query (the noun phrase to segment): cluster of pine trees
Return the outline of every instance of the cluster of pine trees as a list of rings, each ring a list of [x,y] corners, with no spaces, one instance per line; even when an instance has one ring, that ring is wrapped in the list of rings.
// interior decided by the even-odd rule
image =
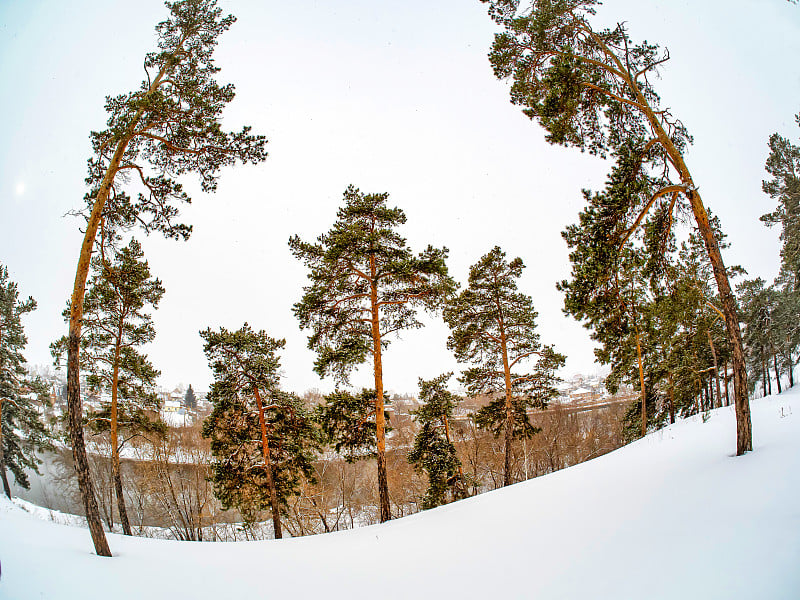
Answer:
[[[511,80],[510,99],[545,129],[548,142],[578,148],[613,161],[604,190],[584,190],[585,209],[563,235],[571,250],[572,276],[559,284],[567,312],[585,323],[599,343],[598,360],[611,366],[609,389],[628,381],[640,390],[641,401],[628,417],[631,437],[676,416],[735,402],[737,421],[737,455],[753,449],[747,393],[760,376],[769,391],[770,371],[790,374],[798,359],[797,306],[800,256],[797,234],[800,158],[798,148],[777,134],[770,139],[769,180],[763,188],[779,205],[763,221],[782,227],[782,274],[771,287],[759,280],[741,283],[738,300],[729,280],[741,270],[724,266],[721,253],[726,241],[719,222],[706,208],[683,155],[692,140],[682,122],[662,107],[652,77],[669,58],[655,43],[635,43],[623,24],[600,30],[591,25],[596,0],[558,1],[483,0],[500,28],[489,56],[496,77]],[[278,353],[284,342],[249,328],[201,332],[215,379],[209,397],[214,409],[203,428],[215,457],[212,475],[218,498],[248,514],[269,507],[276,537],[281,537],[281,507],[311,473],[311,460],[326,445],[351,458],[376,457],[381,522],[391,518],[388,486],[383,353],[396,333],[420,326],[417,310],[440,312],[451,330],[448,346],[466,367],[459,379],[467,394],[491,397],[474,422],[504,440],[504,485],[511,483],[511,446],[538,433],[527,415],[552,399],[564,356],[538,338],[533,300],[516,289],[524,264],[495,246],[473,265],[463,290],[448,274],[446,247],[413,253],[397,229],[407,219],[401,209],[387,205],[388,193],[366,194],[350,186],[331,229],[311,243],[292,236],[290,251],[307,266],[309,282],[293,309],[317,356],[315,372],[334,378],[340,387],[312,412],[294,395],[280,389]],[[92,133],[82,245],[66,316],[70,333],[52,346],[55,356],[66,356],[70,444],[89,526],[98,556],[109,556],[86,455],[84,428],[110,432],[114,478],[119,481],[119,451],[130,437],[164,428],[153,416],[152,385],[159,372],[137,348],[156,335],[146,309],[157,305],[165,290],[151,274],[137,241],[122,242],[135,227],[176,239],[188,239],[192,227],[178,222],[179,205],[191,201],[177,178],[189,173],[198,174],[203,192],[213,192],[222,167],[266,160],[266,139],[245,127],[240,132],[224,132],[220,118],[235,89],[217,82],[213,53],[220,35],[235,22],[210,0],[168,1],[170,16],[156,27],[159,48],[145,57],[146,80],[134,91],[107,99],[107,129]],[[36,448],[46,443],[35,418],[26,416],[24,396],[36,386],[22,379],[20,315],[34,308],[32,301],[21,303],[3,271],[2,370],[2,472],[7,464],[19,481]],[[430,480],[424,503],[428,507],[467,495],[468,484],[455,450],[449,422],[459,398],[447,388],[449,373],[420,383],[419,431],[408,458]],[[82,369],[90,386],[111,390],[111,403],[101,410],[84,416],[79,389]],[[371,362],[375,387],[355,393],[345,388],[353,368]],[[116,487],[120,518],[127,523],[122,486]]]

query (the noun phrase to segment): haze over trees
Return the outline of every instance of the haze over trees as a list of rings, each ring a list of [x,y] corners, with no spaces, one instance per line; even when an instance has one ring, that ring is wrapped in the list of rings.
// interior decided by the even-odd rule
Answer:
[[[222,110],[234,99],[234,89],[231,84],[221,85],[214,79],[218,70],[213,61],[213,53],[220,35],[234,23],[233,15],[224,16],[214,0],[181,0],[167,4],[171,16],[156,26],[158,49],[146,55],[144,62],[146,77],[137,90],[107,98],[106,110],[109,114],[106,130],[91,133],[93,156],[88,160],[87,193],[82,214],[86,222],[70,304],[67,372],[70,433],[76,468],[88,523],[97,554],[111,556],[100,519],[89,472],[83,436],[79,372],[80,343],[86,282],[98,232],[100,248],[126,230],[139,226],[147,232],[158,232],[171,239],[187,239],[192,227],[176,222],[180,205],[191,200],[175,177],[190,173],[199,175],[202,192],[214,192],[221,168],[241,162],[258,163],[266,158],[265,137],[251,134],[248,126],[239,132],[227,133],[221,127]]]
[[[303,242],[297,235],[291,238],[289,244],[293,254],[308,266],[310,283],[294,310],[302,328],[313,330],[307,345],[318,353],[315,370],[321,376],[332,375],[340,382],[347,382],[350,371],[371,357],[374,376],[378,482],[382,522],[391,519],[385,455],[384,383],[382,354],[391,336],[403,330],[422,326],[415,316],[416,308],[436,309],[453,286],[445,264],[447,249],[429,248],[415,256],[395,229],[407,221],[402,209],[387,207],[388,193],[364,194],[351,185],[344,193],[344,205],[337,211],[337,220],[329,231],[318,238],[317,243]]]
[[[668,236],[679,213],[690,212],[705,245],[714,274],[731,347],[737,424],[737,456],[752,449],[745,357],[736,304],[720,250],[699,191],[683,156],[691,139],[682,122],[662,107],[652,82],[658,70],[669,58],[669,54],[650,42],[634,43],[622,22],[612,29],[595,30],[590,23],[597,0],[544,1],[529,4],[520,0],[486,0],[490,16],[505,30],[496,35],[489,58],[498,79],[511,79],[510,99],[546,130],[549,143],[576,147],[594,154],[613,157],[622,186],[615,190],[612,179],[606,225],[610,235],[616,237],[620,249],[648,216],[661,223],[662,237]]]

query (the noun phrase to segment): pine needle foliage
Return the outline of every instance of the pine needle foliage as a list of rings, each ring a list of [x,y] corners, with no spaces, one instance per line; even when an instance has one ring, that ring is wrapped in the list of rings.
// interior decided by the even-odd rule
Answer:
[[[156,381],[160,373],[139,349],[154,340],[156,334],[149,308],[156,309],[165,291],[160,280],[152,276],[139,242],[133,238],[126,247],[113,251],[111,262],[107,261],[105,250],[92,260],[93,272],[84,301],[83,330],[80,347],[81,364],[89,389],[96,394],[109,393],[110,400],[102,403],[99,409],[88,411],[86,423],[95,434],[110,434],[112,474],[123,531],[127,536],[132,534],[124,498],[120,467],[120,452],[126,443],[137,436],[164,436],[167,426],[156,416],[160,404],[155,389]],[[50,346],[57,365],[67,352],[68,338],[64,336]],[[69,306],[62,315],[68,322],[70,314]]]
[[[753,449],[744,352],[736,302],[709,216],[683,155],[692,140],[685,127],[661,102],[653,84],[660,68],[669,60],[669,52],[647,41],[635,44],[622,21],[612,28],[594,28],[591,23],[599,0],[482,0],[488,7],[491,18],[503,28],[496,34],[489,58],[497,78],[511,80],[510,101],[522,107],[523,113],[543,126],[549,143],[575,147],[602,157],[613,157],[616,164],[608,189],[604,228],[620,248],[647,221],[652,229],[644,238],[648,245],[669,239],[671,227],[684,214],[692,214],[711,262],[732,351],[737,422],[737,456]],[[664,268],[657,260],[650,260],[651,268]]]
[[[306,265],[310,282],[294,310],[302,328],[311,330],[308,346],[317,352],[315,371],[322,377],[332,375],[339,383],[346,383],[353,368],[372,358],[374,379],[378,478],[382,522],[391,519],[385,456],[384,390],[382,356],[391,336],[401,331],[423,326],[416,316],[417,308],[434,310],[440,307],[444,298],[456,287],[446,268],[447,249],[429,246],[416,256],[396,229],[407,221],[401,208],[387,206],[388,193],[364,194],[352,185],[344,191],[343,206],[337,211],[337,220],[327,233],[319,236],[316,243],[308,243],[295,236],[288,240],[292,253]]]
[[[419,471],[427,475],[429,484],[422,501],[422,509],[426,510],[447,503],[448,495],[455,500],[466,496],[466,487],[460,460],[450,434],[450,422],[460,398],[446,388],[447,381],[452,377],[452,373],[445,373],[431,380],[419,380],[421,407],[413,412],[414,417],[420,428],[414,439],[413,446],[408,455],[409,462]]]
[[[82,417],[79,370],[79,355],[85,288],[95,245],[111,247],[119,241],[121,232],[136,227],[175,239],[186,239],[192,230],[190,226],[177,222],[180,204],[191,201],[178,178],[189,173],[198,174],[203,192],[215,191],[221,168],[239,163],[257,163],[266,159],[265,137],[251,134],[249,126],[238,132],[225,132],[221,127],[222,111],[234,97],[234,87],[229,84],[220,85],[215,78],[219,70],[214,64],[213,55],[219,38],[234,22],[234,16],[224,15],[214,0],[178,0],[165,3],[170,13],[167,19],[156,26],[157,50],[146,55],[144,61],[145,79],[135,91],[106,97],[107,128],[90,134],[93,154],[88,162],[87,192],[82,215],[86,221],[70,303],[67,375],[69,424],[77,477],[88,523],[97,556],[112,556],[100,518],[88,464],[80,421]]]
[[[279,389],[279,350],[284,347],[286,341],[273,339],[263,331],[254,331],[245,323],[241,329],[235,331],[207,329],[200,334],[205,341],[204,349],[214,374],[214,380],[207,398],[214,408],[203,424],[203,436],[211,440],[211,449],[214,459],[211,478],[216,495],[226,509],[236,507],[248,522],[256,519],[259,511],[270,508],[272,515],[275,538],[282,537],[281,512],[285,507],[287,498],[298,493],[301,479],[313,480],[313,454],[319,447],[319,434],[309,413],[298,396]]]
[[[36,309],[36,301],[31,297],[21,301],[17,284],[9,278],[7,266],[0,264],[0,475],[6,495],[10,498],[11,492],[6,470],[12,473],[17,484],[26,489],[31,488],[27,470],[38,473],[38,466],[41,462],[36,453],[40,451],[52,448],[51,437],[42,420],[39,408],[49,404],[46,387],[40,380],[30,378],[25,370],[26,360],[22,353],[27,343],[22,322],[22,316]]]
[[[528,410],[545,407],[548,401],[557,396],[556,384],[560,381],[555,372],[564,364],[565,358],[550,346],[542,344],[536,331],[536,312],[530,297],[517,291],[517,282],[525,265],[519,257],[507,262],[505,252],[496,246],[470,268],[468,287],[451,298],[444,311],[444,318],[451,330],[448,345],[459,362],[474,365],[463,372],[460,380],[470,395],[488,394],[494,398],[475,417],[478,424],[498,436],[503,432],[505,439],[504,485],[511,483],[511,456],[513,439],[533,436],[538,430],[529,422]]]

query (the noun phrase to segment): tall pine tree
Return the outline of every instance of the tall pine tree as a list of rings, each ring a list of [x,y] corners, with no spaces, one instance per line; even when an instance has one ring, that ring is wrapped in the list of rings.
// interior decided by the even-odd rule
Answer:
[[[740,455],[753,449],[744,352],[736,301],[708,213],[684,156],[691,138],[680,120],[659,106],[660,99],[653,85],[657,69],[669,59],[669,54],[647,41],[637,44],[630,38],[623,22],[610,29],[594,29],[590,22],[599,0],[483,0],[489,7],[490,16],[505,29],[496,35],[489,57],[497,78],[511,79],[511,102],[523,106],[523,113],[543,125],[550,143],[577,147],[602,156],[613,155],[632,179],[647,178],[648,184],[626,198],[612,214],[606,226],[610,231],[623,222],[630,236],[642,223],[648,214],[659,213],[665,226],[672,228],[676,216],[685,211],[693,216],[711,264],[719,293],[720,308],[726,322],[733,362],[737,430],[736,453]]]
[[[111,556],[100,518],[90,474],[83,436],[79,372],[81,327],[83,322],[85,287],[98,232],[101,247],[119,231],[139,226],[175,239],[188,237],[192,228],[175,222],[179,204],[191,201],[176,178],[187,173],[199,174],[203,192],[214,192],[220,169],[238,162],[258,163],[266,158],[265,137],[251,135],[249,126],[239,132],[227,133],[221,129],[222,111],[234,96],[234,86],[218,84],[214,78],[219,69],[214,65],[213,54],[219,37],[235,20],[232,15],[224,16],[214,0],[179,0],[166,3],[171,16],[156,26],[158,50],[145,55],[144,66],[146,78],[136,91],[107,98],[106,109],[109,114],[106,130],[91,133],[93,156],[88,160],[87,192],[82,214],[86,221],[70,303],[67,374],[69,425],[79,487],[96,552],[99,556]],[[126,182],[131,180],[131,193],[126,192]]]
[[[275,539],[282,538],[281,512],[287,497],[297,493],[300,477],[313,478],[313,451],[318,448],[318,436],[313,422],[299,398],[279,389],[279,359],[277,352],[286,342],[271,338],[263,331],[254,331],[246,324],[236,331],[206,329],[201,335],[205,341],[204,349],[215,377],[207,399],[213,404],[213,411],[203,423],[203,436],[211,439],[211,449],[215,459],[212,465],[212,478],[216,495],[227,509],[234,505],[249,521],[255,517],[256,511],[270,507]]]
[[[557,393],[555,386],[559,380],[555,371],[564,364],[565,358],[550,346],[541,345],[536,328],[536,312],[530,297],[517,291],[517,282],[525,265],[519,257],[507,262],[504,252],[497,246],[470,268],[468,287],[449,302],[444,312],[444,317],[452,332],[447,345],[453,351],[458,361],[475,365],[463,372],[461,380],[470,394],[487,394],[493,396],[492,401],[477,414],[477,423],[498,436],[502,433],[504,437],[504,486],[512,483],[512,447],[514,438],[529,437],[538,431],[529,421],[528,410],[535,407],[544,407]]]
[[[296,235],[289,242],[293,254],[308,266],[310,281],[301,300],[293,307],[301,326],[312,330],[308,346],[319,354],[314,368],[321,377],[332,373],[339,381],[346,382],[350,371],[371,357],[375,386],[374,412],[376,421],[378,482],[381,522],[391,519],[385,453],[384,384],[382,354],[392,333],[421,326],[415,315],[416,307],[435,308],[454,286],[445,264],[447,249],[428,248],[418,255],[414,255],[395,228],[407,221],[403,210],[386,206],[388,193],[364,194],[350,185],[344,193],[344,206],[337,212],[337,220],[329,232],[320,236],[315,244],[304,242]]]
[[[132,239],[127,246],[115,252],[111,262],[107,262],[105,252],[92,260],[93,271],[84,302],[83,327],[81,342],[81,368],[87,375],[87,384],[95,393],[109,392],[111,401],[87,415],[90,428],[97,433],[108,433],[110,439],[112,479],[122,528],[125,535],[132,535],[123,490],[120,462],[120,451],[131,438],[146,433],[164,433],[165,425],[152,417],[160,405],[155,390],[156,380],[160,373],[138,348],[154,340],[156,332],[148,309],[157,307],[164,293],[160,280],[153,278],[138,241]],[[64,337],[53,344],[52,349],[58,360],[66,352],[69,338]],[[63,316],[69,319],[69,308]]]
[[[39,404],[50,401],[46,395],[46,388],[40,381],[29,378],[25,368],[26,361],[22,353],[27,341],[22,323],[22,316],[36,309],[35,299],[20,300],[17,284],[9,279],[7,267],[0,263],[0,474],[5,494],[11,499],[11,491],[6,469],[11,471],[17,483],[28,490],[30,486],[26,468],[38,472],[38,466],[41,462],[35,453],[41,450],[51,448],[50,436],[41,419],[41,415],[35,404],[38,395]]]

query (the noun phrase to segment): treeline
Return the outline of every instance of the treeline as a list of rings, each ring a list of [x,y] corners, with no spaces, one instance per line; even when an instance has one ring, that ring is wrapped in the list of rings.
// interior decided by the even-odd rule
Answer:
[[[769,362],[778,375],[796,365],[797,221],[797,147],[774,135],[765,191],[780,203],[764,220],[782,227],[784,269],[776,284],[743,283],[738,301],[730,280],[740,269],[725,267],[721,253],[726,241],[720,223],[706,208],[684,157],[692,139],[683,123],[660,105],[653,77],[670,56],[653,43],[635,43],[622,23],[607,30],[592,27],[595,1],[522,3],[517,0],[485,0],[491,17],[501,27],[489,56],[496,77],[511,80],[510,100],[544,128],[548,142],[578,148],[613,161],[604,190],[584,190],[585,210],[564,235],[571,250],[572,277],[560,283],[566,311],[585,323],[599,343],[598,360],[611,366],[610,388],[629,381],[640,391],[641,403],[627,418],[629,438],[674,417],[734,401],[737,422],[736,455],[753,450],[748,393],[759,374],[768,385]],[[290,250],[308,269],[308,284],[293,310],[317,355],[316,373],[334,378],[341,387],[312,413],[294,394],[281,390],[278,375],[280,341],[248,328],[202,332],[215,378],[209,397],[214,407],[202,430],[210,443],[215,491],[224,505],[255,511],[270,507],[276,538],[281,534],[281,508],[314,476],[314,455],[331,444],[345,458],[376,457],[379,521],[392,517],[382,354],[396,333],[419,326],[416,310],[440,311],[451,330],[448,345],[465,368],[458,379],[469,394],[489,397],[472,424],[496,437],[501,446],[503,485],[520,478],[514,449],[541,433],[528,414],[551,400],[564,356],[538,338],[532,299],[516,289],[523,263],[495,246],[473,265],[463,291],[448,274],[446,247],[412,253],[397,228],[406,221],[402,210],[387,205],[388,193],[365,194],[350,186],[331,229],[312,243],[293,236]],[[154,334],[144,309],[157,304],[163,290],[128,234],[134,228],[176,239],[188,239],[192,227],[178,222],[180,205],[190,200],[177,178],[190,172],[199,175],[203,192],[213,192],[222,167],[266,160],[266,139],[245,127],[237,133],[222,130],[220,114],[234,96],[233,86],[217,84],[213,53],[220,35],[235,22],[210,0],[181,0],[167,4],[171,15],[156,27],[159,48],[145,57],[146,80],[132,92],[107,99],[107,128],[93,134],[84,208],[84,235],[67,312],[68,335],[53,346],[56,355],[66,356],[69,436],[80,492],[97,555],[109,556],[85,445],[84,426],[110,436],[112,473],[120,516],[125,514],[124,490],[119,492],[119,448],[132,436],[165,435],[158,422],[148,418],[148,387],[158,372],[136,348]],[[468,494],[484,481],[471,482],[451,418],[456,399],[445,375],[420,383],[419,431],[411,447],[412,462],[429,480],[423,502],[428,507]],[[93,385],[111,387],[111,405],[84,421],[80,390],[80,370],[89,371]],[[366,362],[372,365],[374,388],[355,392],[346,386],[351,369]]]

